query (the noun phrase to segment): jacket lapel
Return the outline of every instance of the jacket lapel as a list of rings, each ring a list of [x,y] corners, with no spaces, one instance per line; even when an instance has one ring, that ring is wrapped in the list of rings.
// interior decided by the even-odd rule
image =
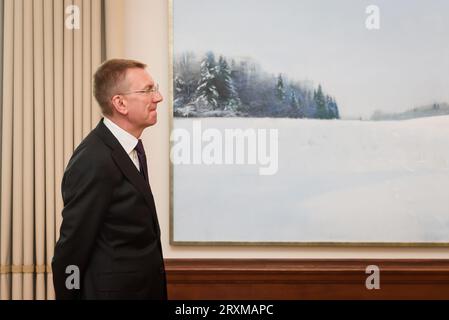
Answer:
[[[151,210],[152,217],[158,236],[160,233],[160,228],[158,222],[154,200],[149,183],[146,182],[142,174],[139,172],[126,152],[115,137],[103,123],[103,118],[96,127],[95,132],[112,150],[112,158],[125,176],[144,197]]]

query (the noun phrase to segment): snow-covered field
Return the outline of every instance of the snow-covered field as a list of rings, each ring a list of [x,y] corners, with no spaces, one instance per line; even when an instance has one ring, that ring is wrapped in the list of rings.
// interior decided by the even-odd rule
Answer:
[[[222,118],[211,118],[201,119],[202,128],[216,128],[221,131],[234,128],[279,129],[279,167],[276,175],[266,176],[258,175],[258,165],[173,165],[174,241],[291,242],[449,242],[449,115],[401,121],[372,122],[366,121]],[[174,120],[174,128],[192,129],[192,119],[178,119]]]

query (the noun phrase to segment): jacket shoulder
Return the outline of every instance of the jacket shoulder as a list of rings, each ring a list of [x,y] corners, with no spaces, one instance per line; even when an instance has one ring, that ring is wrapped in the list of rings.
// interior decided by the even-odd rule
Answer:
[[[87,173],[93,171],[106,173],[110,173],[116,169],[111,155],[112,149],[108,146],[92,131],[82,141],[74,151],[72,156],[66,168],[66,172],[75,169],[76,171],[81,170]]]

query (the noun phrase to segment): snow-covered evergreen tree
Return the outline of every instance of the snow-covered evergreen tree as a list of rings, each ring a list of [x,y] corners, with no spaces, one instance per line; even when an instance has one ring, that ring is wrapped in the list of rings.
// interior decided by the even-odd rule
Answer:
[[[279,74],[277,80],[276,89],[275,87],[276,96],[280,101],[284,101],[285,97],[285,93],[284,82],[281,74]]]
[[[294,91],[292,90],[290,94],[290,105],[294,110],[298,109],[298,100]]]
[[[338,108],[335,102],[332,97],[328,96],[326,96],[326,103],[328,114],[328,118],[331,119],[338,119],[339,117],[338,112]]]
[[[291,87],[289,96],[289,101],[290,111],[288,112],[288,116],[294,118],[303,118],[304,114],[302,108],[301,103],[298,97],[298,93],[294,90],[296,89]]]
[[[216,81],[217,71],[215,59],[213,52],[208,52],[205,56],[201,63],[200,80],[199,78],[198,86],[196,91],[197,103],[201,104],[203,109],[207,109],[216,110],[218,107],[219,95],[216,86]]]
[[[315,91],[314,96],[314,100],[316,104],[317,108],[316,113],[316,117],[320,119],[327,119],[328,117],[328,113],[327,111],[325,98],[323,93],[321,85],[319,85],[317,91]]]
[[[240,103],[239,99],[234,83],[229,65],[224,57],[220,55],[217,67],[217,71],[216,82],[215,82],[219,97],[219,101],[220,109],[230,111],[235,111],[238,107]]]

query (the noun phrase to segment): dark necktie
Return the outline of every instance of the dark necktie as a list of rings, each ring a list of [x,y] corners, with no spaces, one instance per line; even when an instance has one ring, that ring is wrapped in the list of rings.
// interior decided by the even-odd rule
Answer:
[[[139,139],[135,149],[137,153],[140,167],[140,171],[144,177],[148,184],[149,182],[147,167],[147,162],[145,153],[141,138]]]

